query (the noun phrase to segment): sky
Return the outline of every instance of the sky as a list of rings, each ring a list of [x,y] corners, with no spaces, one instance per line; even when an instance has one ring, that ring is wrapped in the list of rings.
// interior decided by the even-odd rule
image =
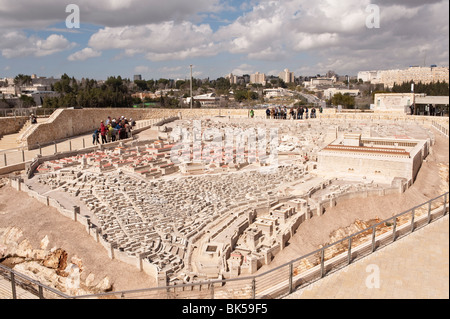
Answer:
[[[331,70],[340,75],[356,75],[360,71],[406,68],[412,65],[429,66],[433,64],[447,67],[449,59],[449,0],[278,0],[103,0],[90,1],[86,0],[0,0],[0,78],[24,74],[59,78],[64,73],[76,78],[105,79],[109,76],[119,76],[132,79],[134,74],[140,74],[146,80],[163,78],[174,79],[189,79],[191,64],[194,77],[215,79],[229,74],[240,75],[258,72],[276,76],[286,68],[298,76],[322,75]]]

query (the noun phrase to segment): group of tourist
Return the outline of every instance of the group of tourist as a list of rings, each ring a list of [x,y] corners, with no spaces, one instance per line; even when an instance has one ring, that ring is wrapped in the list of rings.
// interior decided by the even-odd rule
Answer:
[[[133,119],[128,119],[123,116],[117,119],[109,116],[105,121],[101,120],[100,126],[93,134],[93,145],[97,145],[100,144],[100,137],[101,139],[101,144],[104,144],[121,140],[126,139],[131,137],[131,132],[136,123]]]
[[[317,117],[317,111],[314,106],[310,109],[306,106],[300,106],[296,108],[292,107],[288,110],[286,106],[282,107],[279,106],[275,107],[266,109],[266,119],[294,119],[301,120],[310,118],[312,119]],[[323,108],[321,106],[318,111],[323,114]]]

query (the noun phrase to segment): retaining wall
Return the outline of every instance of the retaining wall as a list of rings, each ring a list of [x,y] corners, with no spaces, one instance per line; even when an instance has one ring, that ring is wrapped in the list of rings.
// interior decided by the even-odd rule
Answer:
[[[4,136],[2,135],[14,134],[19,132],[29,119],[28,117],[7,117],[5,118],[0,118],[0,137]]]

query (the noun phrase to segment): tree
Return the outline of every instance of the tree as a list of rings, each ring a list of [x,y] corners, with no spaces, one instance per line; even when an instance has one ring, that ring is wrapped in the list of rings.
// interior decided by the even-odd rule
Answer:
[[[31,97],[26,95],[21,95],[20,100],[22,103],[22,107],[28,108],[29,107],[36,106],[36,104],[35,100]]]
[[[30,85],[32,83],[32,79],[31,76],[22,74],[20,74],[16,76],[14,80],[14,84],[17,86]]]
[[[338,93],[332,97],[331,101],[333,105],[342,105],[346,108],[350,108],[348,109],[354,108],[355,104],[355,98],[347,93],[346,94]]]

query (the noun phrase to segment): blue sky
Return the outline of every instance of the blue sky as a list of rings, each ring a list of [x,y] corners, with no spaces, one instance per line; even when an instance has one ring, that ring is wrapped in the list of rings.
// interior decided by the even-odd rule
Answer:
[[[448,66],[449,31],[448,0],[409,1],[365,0],[285,0],[281,1],[265,0],[168,0],[164,2],[153,0],[99,0],[95,2],[84,0],[66,2],[59,0],[0,0],[0,77],[13,77],[19,73],[59,77],[64,73],[80,78],[104,79],[111,75],[132,78],[134,74],[141,74],[146,79],[170,78],[179,79],[189,78],[190,64],[194,65],[194,77],[214,79],[232,73],[239,75],[257,72],[276,75],[286,68],[298,75],[324,74],[330,69],[341,75],[349,74],[356,75],[358,71],[378,69],[404,68],[413,65],[431,65]],[[80,10],[80,29],[67,29],[65,21],[70,13],[66,13],[66,6],[71,3],[76,4]],[[367,21],[373,21],[375,12],[366,10],[372,4],[379,9],[380,28],[368,28]]]

